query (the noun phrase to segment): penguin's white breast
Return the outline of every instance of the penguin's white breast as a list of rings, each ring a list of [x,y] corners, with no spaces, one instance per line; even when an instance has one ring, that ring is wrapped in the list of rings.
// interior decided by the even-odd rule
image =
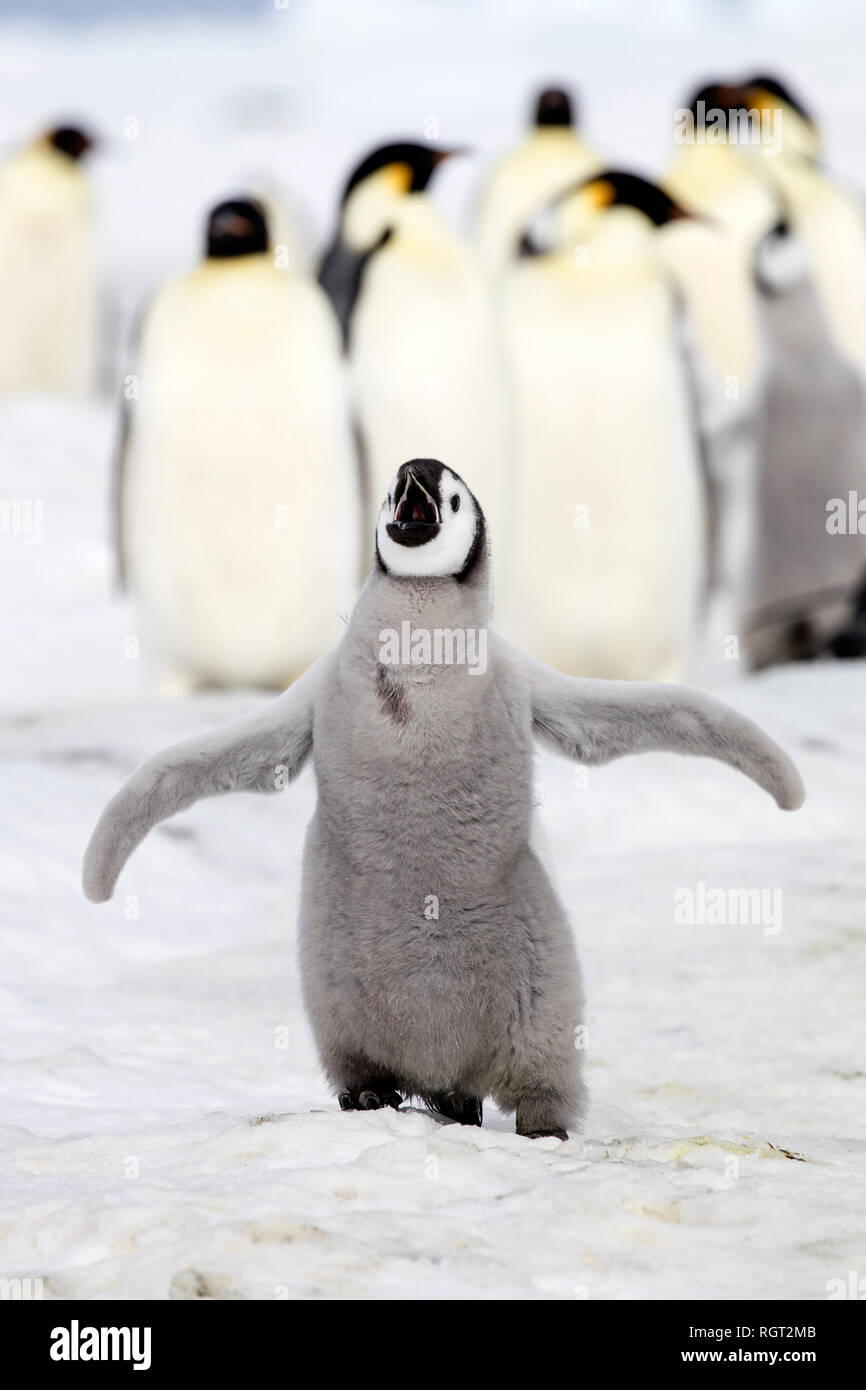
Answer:
[[[238,279],[237,286],[191,283],[169,292],[155,308],[143,341],[125,513],[135,587],[159,613],[159,621],[187,644],[198,645],[202,661],[235,652],[239,669],[283,662],[296,650],[310,659],[328,644],[327,633],[352,592],[350,576],[357,552],[357,492],[335,347],[325,309],[306,286],[293,293],[279,282]]]
[[[352,352],[354,388],[372,472],[376,507],[399,464],[413,457],[437,457],[463,476],[492,514],[495,510],[507,454],[506,402],[502,360],[486,289],[471,266],[406,255],[386,249],[373,260],[353,320]]]
[[[35,155],[11,161],[0,174],[0,390],[85,391],[91,384],[95,353],[95,309],[94,248],[87,186],[78,170],[58,171],[50,158]]]
[[[525,641],[536,637],[547,657],[568,667],[570,650],[582,642],[589,649],[607,649],[611,633],[631,633],[638,664],[645,664],[691,620],[701,568],[702,499],[696,446],[669,294],[657,278],[621,291],[581,289],[559,275],[530,271],[514,275],[506,302],[506,324],[517,400],[520,465],[518,570]],[[598,674],[630,674],[616,669]]]

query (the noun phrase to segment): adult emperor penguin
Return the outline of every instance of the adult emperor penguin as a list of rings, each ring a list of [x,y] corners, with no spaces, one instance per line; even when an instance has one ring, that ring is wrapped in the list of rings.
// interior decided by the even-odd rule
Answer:
[[[727,228],[747,255],[751,256],[759,240],[775,225],[779,215],[779,203],[769,178],[769,172],[747,157],[739,139],[748,113],[748,93],[737,84],[711,83],[698,90],[688,105],[677,113],[675,155],[663,179],[663,186],[684,208],[707,217]],[[758,130],[753,118],[752,125],[744,127],[751,132]]]
[[[97,352],[97,296],[91,190],[86,158],[94,143],[90,135],[78,127],[61,125],[11,155],[0,167],[0,394],[34,391],[79,395],[88,392],[93,384]]]
[[[520,580],[512,601],[509,628],[536,655],[576,675],[631,678],[680,678],[695,629],[705,578],[707,516],[704,473],[692,376],[681,329],[683,309],[657,251],[656,229],[683,213],[663,191],[633,174],[607,169],[557,201],[555,242],[545,254],[526,255],[503,281],[503,322],[512,373],[520,464],[514,569]]]
[[[304,850],[300,932],[304,996],[324,1070],[344,1110],[397,1107],[412,1094],[455,1121],[480,1125],[486,1096],[515,1115],[518,1134],[564,1138],[580,1110],[583,1091],[575,1032],[582,1019],[580,979],[570,925],[544,868],[530,845],[534,737],[582,763],[601,764],[628,753],[659,750],[718,758],[750,776],[788,810],[802,803],[803,785],[789,757],[751,722],[711,697],[678,687],[576,680],[533,661],[488,632],[489,590],[485,519],[467,483],[437,460],[415,460],[400,467],[379,514],[375,563],[340,643],[284,695],[261,710],[170,748],[143,765],[108,804],[84,856],[84,891],[93,902],[107,901],[127,858],[154,825],[206,796],[231,790],[274,791],[313,759],[319,799]]]
[[[689,221],[678,221],[661,240],[663,253],[688,298],[703,352],[728,392],[728,399],[751,403],[759,387],[762,353],[754,286],[755,248],[779,221],[784,208],[768,172],[772,159],[750,158],[746,152],[755,146],[744,141],[761,135],[763,114],[743,85],[717,83],[702,87],[678,115],[676,156],[663,182],[667,192],[694,215]],[[778,123],[771,123],[772,140],[758,146],[770,156],[777,156],[781,147]]]
[[[161,290],[144,320],[120,454],[117,492],[122,563],[138,613],[143,651],[167,690],[206,684],[284,686],[329,646],[352,599],[359,547],[359,489],[342,378],[338,328],[327,300],[316,284],[274,267],[264,213],[256,202],[241,199],[220,203],[208,216],[204,264]]]
[[[536,213],[558,193],[601,167],[600,159],[576,129],[575,104],[568,91],[554,86],[541,91],[535,101],[531,128],[517,146],[497,163],[485,183],[479,203],[477,218],[477,242],[482,263],[486,271],[495,277],[505,270],[518,253],[521,235]]]
[[[438,167],[457,151],[406,142],[378,147],[356,167],[344,190],[337,234],[321,265],[320,280],[337,307],[350,353],[357,423],[369,486],[369,519],[372,530],[373,506],[393,475],[396,462],[419,451],[449,457],[457,468],[472,476],[492,524],[501,527],[511,489],[509,479],[510,439],[501,349],[485,282],[468,248],[441,218],[426,191]]]
[[[750,104],[780,120],[781,136],[779,155],[762,161],[781,198],[787,219],[805,245],[815,285],[837,349],[866,374],[866,210],[859,192],[850,189],[823,166],[820,134],[811,115],[789,88],[772,76],[755,75],[744,84]]]

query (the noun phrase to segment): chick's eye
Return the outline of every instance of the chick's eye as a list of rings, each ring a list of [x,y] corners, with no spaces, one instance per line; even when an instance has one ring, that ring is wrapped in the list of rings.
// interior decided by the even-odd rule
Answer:
[[[460,505],[460,496],[455,494],[451,497],[450,501],[451,507],[454,512],[458,512]]]

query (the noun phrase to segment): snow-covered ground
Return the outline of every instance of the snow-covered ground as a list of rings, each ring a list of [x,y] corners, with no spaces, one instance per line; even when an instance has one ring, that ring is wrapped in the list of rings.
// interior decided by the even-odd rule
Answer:
[[[785,816],[753,785],[718,765],[647,756],[591,773],[583,786],[569,763],[539,756],[539,799],[561,890],[575,927],[587,983],[590,1105],[581,1134],[566,1143],[520,1140],[492,1109],[480,1131],[441,1124],[421,1112],[341,1114],[321,1081],[299,998],[293,943],[301,844],[314,793],[309,772],[281,798],[236,797],[207,803],[157,830],[134,857],[111,904],[96,909],[79,892],[81,851],[103,803],[138,760],[167,743],[253,706],[258,696],[209,694],[170,703],[148,695],[128,609],[111,595],[105,493],[114,415],[110,407],[30,400],[0,405],[0,494],[42,503],[25,533],[0,539],[0,879],[0,1277],[43,1277],[46,1297],[826,1298],[828,1281],[866,1276],[866,909],[866,671],[861,666],[790,669],[730,684],[721,692],[777,735],[800,762],[810,796],[802,812]],[[827,4],[820,25],[779,0],[752,22],[723,26],[708,5],[478,4],[338,0],[275,11],[257,28],[205,23],[166,31],[6,29],[0,53],[0,122],[10,140],[59,111],[90,114],[107,139],[99,177],[107,269],[124,299],[194,256],[203,207],[257,170],[286,183],[322,236],[346,165],[371,142],[439,120],[442,140],[471,140],[483,154],[507,145],[519,121],[529,82],[571,77],[583,92],[590,132],[620,158],[651,165],[665,157],[671,104],[708,71],[770,66],[788,72],[826,117],[835,164],[866,182],[861,59],[864,22],[852,5]],[[765,890],[771,918],[752,926],[681,925],[676,905],[697,887]],[[459,216],[480,169],[454,165],[441,196]]]
[[[2,720],[2,991],[0,995],[0,1275],[43,1277],[47,1297],[384,1297],[441,1298],[826,1297],[827,1281],[863,1271],[866,1251],[866,912],[866,724],[866,671],[861,666],[790,669],[731,684],[724,693],[778,736],[800,761],[810,794],[803,811],[785,816],[752,784],[715,764],[651,756],[592,771],[583,787],[572,765],[545,754],[539,761],[541,813],[585,968],[588,1007],[587,1063],[592,1099],[582,1133],[568,1142],[520,1140],[493,1110],[480,1131],[441,1124],[420,1112],[342,1114],[321,1081],[302,1009],[293,953],[301,836],[314,799],[310,773],[279,799],[240,796],[206,803],[156,831],[132,860],[110,905],[92,907],[79,892],[80,854],[100,808],[135,763],[162,745],[253,706],[257,695],[210,694],[172,703],[147,696],[137,664],[123,653],[133,626],[122,602],[109,599],[103,504],[108,409],[25,403],[0,408],[0,447],[19,493],[26,478],[45,506],[42,544],[4,537],[0,597],[5,664]],[[678,893],[714,888],[767,890],[763,926],[678,925]]]

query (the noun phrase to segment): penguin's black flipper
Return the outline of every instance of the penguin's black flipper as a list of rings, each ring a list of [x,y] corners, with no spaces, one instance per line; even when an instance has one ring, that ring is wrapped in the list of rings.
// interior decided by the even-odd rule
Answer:
[[[365,270],[370,260],[387,242],[393,233],[389,227],[371,248],[361,252],[355,251],[345,245],[338,230],[330,245],[322,257],[317,279],[330,298],[341,327],[344,352],[349,348],[352,313],[359,295]]]
[[[148,296],[138,309],[133,320],[127,353],[128,366],[122,378],[119,419],[111,479],[110,511],[112,540],[115,559],[115,583],[120,593],[126,590],[128,577],[123,520],[125,490],[127,479],[127,468],[133,421],[133,403],[138,393],[137,371],[141,338],[153,296]]]
[[[124,493],[126,478],[126,462],[128,454],[132,422],[131,402],[124,393],[121,400],[120,419],[111,480],[110,510],[113,548],[115,563],[115,584],[120,593],[126,592],[128,578],[126,553],[123,527]]]

